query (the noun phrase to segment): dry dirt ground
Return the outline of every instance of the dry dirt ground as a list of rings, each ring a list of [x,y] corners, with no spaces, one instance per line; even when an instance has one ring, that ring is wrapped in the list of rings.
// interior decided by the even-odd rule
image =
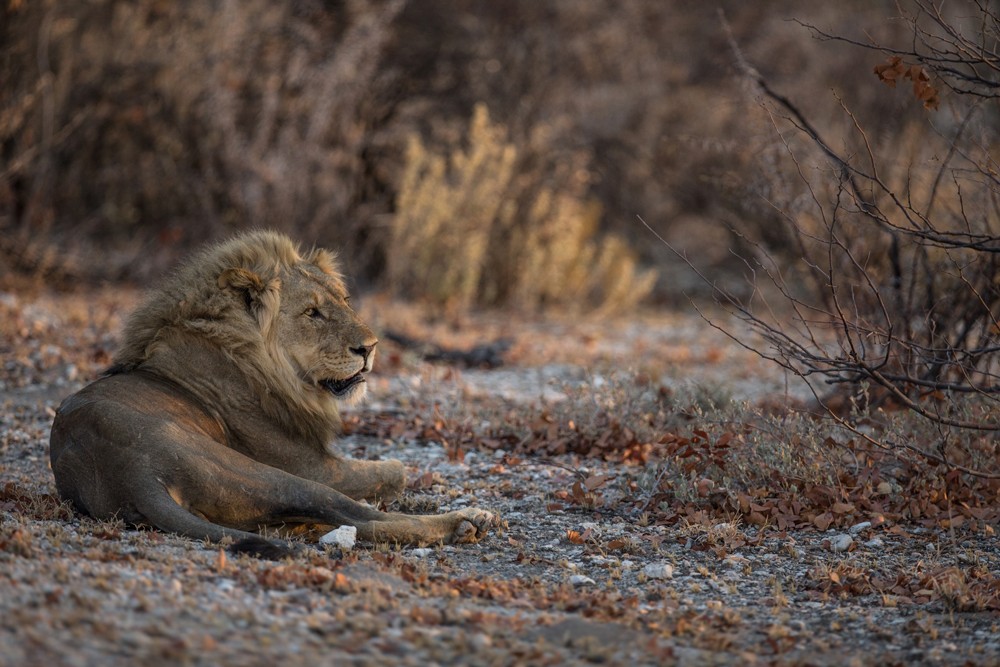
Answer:
[[[372,377],[371,400],[350,414],[353,433],[340,443],[345,452],[356,457],[396,457],[409,464],[413,484],[400,509],[428,512],[475,505],[500,512],[507,527],[476,545],[419,549],[361,543],[351,550],[309,544],[298,556],[280,563],[229,556],[214,545],[79,516],[55,499],[47,452],[48,428],[60,400],[97,374],[110,358],[125,313],[135,304],[136,293],[120,290],[68,295],[0,295],[0,665],[157,665],[161,664],[318,665],[775,664],[997,664],[1000,660],[997,611],[960,611],[936,590],[855,594],[842,580],[870,573],[944,572],[966,582],[968,572],[1000,574],[1000,559],[992,527],[961,531],[897,525],[891,530],[861,522],[851,529],[763,531],[735,516],[706,522],[659,525],[633,501],[644,468],[563,454],[533,457],[495,448],[464,448],[405,427],[395,436],[366,435],[365,423],[464,401],[502,400],[513,408],[560,400],[574,383],[599,392],[608,373],[654,374],[663,385],[701,383],[736,396],[779,401],[802,390],[689,314],[652,315],[602,323],[581,319],[515,322],[503,317],[460,318],[429,324],[404,306],[375,302],[366,306],[378,326],[408,322],[407,334],[456,346],[508,337],[507,365],[490,371],[421,362],[410,350],[387,345]],[[569,502],[582,487],[587,502]]]

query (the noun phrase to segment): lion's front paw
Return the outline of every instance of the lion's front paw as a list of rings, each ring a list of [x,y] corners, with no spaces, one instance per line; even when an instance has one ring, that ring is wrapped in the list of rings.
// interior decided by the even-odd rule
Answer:
[[[448,541],[452,543],[476,543],[485,536],[491,528],[496,528],[500,526],[500,518],[492,512],[474,508],[465,508],[448,514],[457,520],[456,526]]]

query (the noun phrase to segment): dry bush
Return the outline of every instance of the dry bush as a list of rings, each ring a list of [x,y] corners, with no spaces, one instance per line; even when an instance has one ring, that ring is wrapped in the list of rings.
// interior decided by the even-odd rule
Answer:
[[[795,100],[777,91],[763,74],[750,64],[734,39],[732,52],[740,69],[764,99],[794,180],[774,173],[771,203],[780,214],[787,241],[781,254],[760,235],[746,261],[757,288],[748,300],[719,288],[723,303],[764,337],[757,351],[810,382],[819,402],[845,427],[877,447],[917,452],[928,461],[945,464],[967,473],[1000,477],[996,464],[980,454],[981,439],[994,440],[1000,425],[995,414],[1000,388],[1000,207],[1000,188],[994,152],[997,125],[990,104],[1000,96],[1000,83],[991,74],[998,57],[992,50],[1000,20],[992,7],[972,4],[967,8],[979,19],[972,21],[962,10],[946,14],[928,3],[916,2],[903,16],[912,34],[900,49],[875,43],[860,44],[813,29],[818,36],[868,50],[877,64],[866,72],[872,88],[902,98],[922,116],[918,123],[904,113],[895,133],[879,136],[869,125],[867,114],[834,95],[829,103],[843,115],[841,126],[819,126]],[[932,428],[915,433],[893,433],[856,427],[850,406],[904,408],[926,419]],[[832,394],[822,383],[839,388]]]
[[[476,108],[463,147],[455,149],[447,158],[430,152],[417,136],[410,137],[387,254],[389,284],[398,291],[413,296],[423,296],[441,305],[467,307],[475,303],[512,304],[532,308],[554,304],[595,305],[605,311],[630,308],[649,293],[656,278],[652,271],[640,271],[634,255],[626,243],[613,234],[597,235],[601,207],[595,200],[585,201],[567,192],[532,185],[534,181],[517,172],[524,159],[502,125],[491,123],[485,105]]]
[[[747,111],[727,70],[725,45],[712,8],[630,0],[571,3],[520,0],[485,4],[468,0],[323,3],[313,0],[292,3],[98,0],[83,3],[3,2],[0,19],[0,249],[7,268],[68,277],[151,277],[196,243],[254,225],[276,226],[309,241],[341,246],[350,272],[371,284],[385,277],[393,249],[392,215],[407,170],[406,147],[414,135],[434,154],[459,149],[476,104],[485,101],[519,157],[507,188],[515,193],[516,219],[564,219],[564,239],[617,233],[647,262],[659,252],[634,221],[637,212],[669,229],[682,220],[684,237],[700,247],[720,240],[705,231],[714,221],[757,220],[764,229],[775,216],[753,198],[760,185],[751,166],[761,144],[747,138]],[[848,63],[798,49],[786,17],[803,8],[790,0],[762,5],[725,0],[734,26],[752,54],[772,56],[771,69],[793,73],[802,86],[819,91],[852,72]],[[487,267],[500,275],[532,238],[547,244],[548,226],[491,227]],[[836,29],[892,5],[887,1],[810,8],[808,15]],[[510,294],[513,284],[478,286],[473,299],[485,303],[548,302],[550,295]],[[617,287],[597,289],[559,277],[536,280],[577,290],[558,299],[600,299],[629,283],[623,271]],[[660,297],[677,290],[671,279],[660,279]],[[544,268],[582,265],[561,257]],[[611,246],[597,263],[625,255]],[[569,254],[587,252],[589,240],[569,247]],[[462,281],[488,269],[472,267]]]
[[[276,4],[262,1],[210,3],[101,0],[87,3],[12,3],[5,15],[3,75],[6,94],[0,104],[0,141],[5,165],[0,176],[0,230],[4,235],[3,252],[29,269],[47,271],[49,263],[34,260],[33,244],[58,242],[69,274],[83,276],[154,275],[182,249],[246,226],[274,227],[324,242],[358,235],[346,213],[354,208],[367,131],[366,102],[389,25],[400,6],[399,2],[326,11],[306,3]]]

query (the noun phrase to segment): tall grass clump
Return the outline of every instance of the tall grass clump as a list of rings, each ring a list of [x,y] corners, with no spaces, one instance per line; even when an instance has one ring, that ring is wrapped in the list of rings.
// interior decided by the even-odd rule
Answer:
[[[372,120],[368,108],[390,26],[402,3],[395,0],[373,8],[360,5],[328,10],[311,3],[272,3],[259,0],[213,3],[100,0],[84,3],[13,3],[0,14],[0,152],[0,260],[8,258],[17,270],[50,272],[50,264],[65,266],[72,275],[97,279],[157,275],[185,249],[242,228],[267,226],[325,243],[361,236],[348,210],[356,210],[363,154]],[[38,244],[53,246],[61,259],[54,260],[37,248]]]
[[[531,308],[554,304],[614,311],[633,306],[651,291],[656,277],[653,271],[639,269],[634,253],[618,235],[600,233],[601,206],[598,202],[544,184],[544,180],[522,172],[527,152],[508,140],[505,126],[491,122],[486,106],[476,105],[463,145],[445,157],[429,150],[417,135],[410,136],[387,253],[389,287],[405,296],[421,296],[441,306],[465,308],[475,304],[516,306]]]

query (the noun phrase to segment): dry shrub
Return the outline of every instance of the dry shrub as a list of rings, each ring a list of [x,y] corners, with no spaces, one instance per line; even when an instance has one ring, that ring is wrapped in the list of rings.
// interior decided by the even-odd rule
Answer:
[[[523,152],[507,139],[506,127],[491,122],[485,105],[476,105],[464,146],[454,150],[447,158],[429,151],[418,136],[410,136],[388,251],[388,277],[391,288],[410,296],[423,296],[440,305],[466,307],[476,303],[516,305],[531,308],[553,304],[594,305],[605,311],[630,308],[648,294],[655,282],[655,272],[639,270],[634,253],[620,237],[612,234],[599,235],[600,203],[563,190],[540,185],[517,171],[524,161]]]
[[[269,226],[321,241],[356,237],[345,213],[355,206],[368,120],[367,101],[389,25],[401,5],[397,2],[324,10],[308,3],[233,2],[213,3],[98,0],[86,3],[49,2],[10,5],[1,31],[9,44],[0,63],[6,94],[0,102],[0,146],[4,162],[0,178],[0,250],[27,270],[50,272],[53,259],[33,246],[57,241],[67,273],[76,276],[156,275],[183,249],[247,226]]]
[[[746,261],[755,271],[754,297],[745,300],[721,288],[718,292],[726,306],[764,337],[754,350],[807,380],[820,406],[858,439],[888,450],[919,454],[931,465],[945,465],[965,473],[1000,478],[995,459],[981,446],[1000,431],[996,408],[1000,398],[1000,244],[997,202],[1000,186],[995,167],[996,119],[990,104],[1000,97],[1000,80],[981,74],[990,58],[979,44],[992,43],[992,33],[975,26],[997,26],[1000,15],[992,5],[970,5],[969,12],[919,3],[902,12],[902,23],[912,32],[901,48],[858,42],[813,29],[814,33],[847,49],[868,49],[880,62],[866,73],[871,88],[912,108],[895,118],[896,132],[881,135],[874,130],[886,120],[872,118],[835,95],[827,99],[842,117],[840,126],[822,126],[748,62],[734,38],[732,52],[747,79],[766,100],[793,179],[772,175],[777,196],[771,197],[789,242],[782,255],[762,237]],[[907,409],[929,422],[921,438],[866,429],[849,410],[851,406]],[[970,15],[979,17],[968,31]]]
[[[150,278],[194,245],[251,226],[277,227],[307,241],[342,247],[349,272],[371,285],[405,260],[392,257],[399,237],[390,221],[409,167],[405,155],[410,136],[419,136],[423,146],[460,146],[476,104],[485,100],[517,154],[512,172],[496,174],[492,186],[506,189],[496,214],[472,233],[473,248],[462,248],[458,257],[483,257],[483,265],[453,270],[438,281],[456,302],[541,304],[556,301],[615,303],[632,299],[634,270],[608,232],[614,232],[647,262],[663,262],[666,251],[649,242],[636,213],[667,233],[679,220],[691,248],[715,245],[719,262],[733,262],[717,221],[775,229],[775,213],[756,196],[768,187],[753,164],[762,144],[747,121],[750,109],[734,85],[714,5],[677,7],[643,0],[567,2],[446,0],[345,2],[98,0],[86,2],[0,2],[0,268],[70,278]],[[863,59],[833,58],[786,18],[798,15],[837,29],[882,29],[872,18],[896,11],[892,0],[804,6],[791,0],[757,3],[721,1],[749,54],[813,99],[838,81],[849,81],[848,92],[879,111],[886,101],[853,83],[872,66]],[[523,260],[535,280],[511,281],[511,268]],[[590,262],[606,276],[599,281],[577,277]],[[660,298],[679,291],[674,279],[659,281]],[[878,131],[891,136],[898,127],[887,120]],[[520,249],[533,244],[547,249],[526,256]]]

